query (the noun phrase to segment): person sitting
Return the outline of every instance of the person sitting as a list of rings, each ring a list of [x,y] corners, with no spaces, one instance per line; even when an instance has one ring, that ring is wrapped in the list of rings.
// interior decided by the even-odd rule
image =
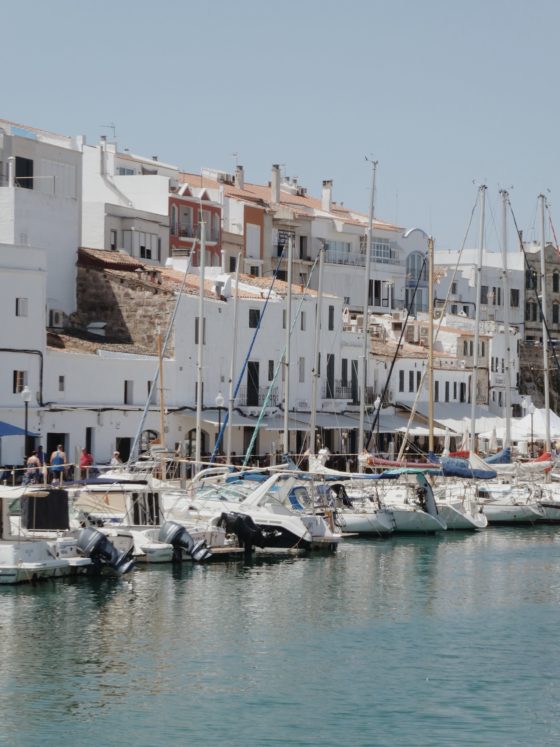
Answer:
[[[122,465],[122,461],[120,457],[120,452],[118,451],[114,451],[111,459],[110,464],[112,466],[117,466]]]

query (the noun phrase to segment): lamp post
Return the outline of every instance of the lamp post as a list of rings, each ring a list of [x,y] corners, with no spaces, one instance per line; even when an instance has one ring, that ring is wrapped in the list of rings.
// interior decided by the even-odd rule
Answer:
[[[217,439],[218,439],[221,431],[221,410],[224,405],[225,400],[220,390],[215,399],[215,403],[218,410],[218,418],[219,418]],[[218,445],[218,455],[222,455],[221,440]]]
[[[380,418],[381,398],[378,394],[374,402],[374,417],[376,416],[377,431],[376,446],[376,450],[379,454],[379,438]]]
[[[25,412],[24,421],[24,428],[25,432],[24,439],[24,460],[28,455],[28,445],[29,441],[28,430],[28,412],[29,404],[31,397],[31,392],[28,386],[29,385],[25,385],[21,392],[21,396],[24,403]]]
[[[530,433],[531,453],[531,457],[534,458],[534,453],[533,430],[533,418],[535,411],[535,406],[531,400],[528,405],[527,410],[530,415]]]

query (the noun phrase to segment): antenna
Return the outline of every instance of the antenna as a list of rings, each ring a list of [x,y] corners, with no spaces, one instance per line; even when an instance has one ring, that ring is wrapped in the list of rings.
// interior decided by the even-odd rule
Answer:
[[[116,126],[114,122],[112,122],[106,125],[100,125],[101,128],[106,129],[112,129],[113,133],[113,141],[116,141]]]

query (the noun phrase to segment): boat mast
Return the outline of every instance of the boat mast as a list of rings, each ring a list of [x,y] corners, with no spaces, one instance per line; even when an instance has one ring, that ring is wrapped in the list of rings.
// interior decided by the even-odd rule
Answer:
[[[234,379],[237,343],[238,297],[239,299],[239,282],[240,266],[242,254],[239,252],[237,258],[236,267],[234,305],[233,320],[233,330],[232,355],[230,364],[229,383],[228,414],[226,449],[226,461],[229,465],[231,459],[232,433],[232,427],[234,400]]]
[[[372,177],[366,248],[364,289],[363,312],[363,336],[361,380],[359,418],[358,445],[358,456],[360,457],[364,449],[365,407],[367,376],[368,338],[369,302],[370,274],[374,209],[376,174],[378,161],[372,161]],[[358,458],[359,471],[362,471],[361,462]]]
[[[163,361],[162,338],[158,324],[157,333],[157,350],[159,365],[159,389],[160,411],[160,446],[163,451],[165,448],[165,424],[164,395],[163,372]]]
[[[428,351],[428,418],[429,440],[428,448],[430,453],[434,453],[434,392],[433,369],[433,332],[434,310],[433,274],[434,258],[434,241],[432,237],[428,237],[428,277],[429,295],[428,304],[429,326]]]
[[[206,236],[206,225],[204,221],[200,222],[201,239],[200,243],[199,280],[198,328],[197,382],[195,448],[195,473],[200,469],[201,463],[201,431],[202,409],[202,391],[203,383],[202,379],[203,365],[203,349],[205,325],[204,324],[204,290],[205,268]]]
[[[551,448],[550,423],[550,404],[549,381],[548,356],[548,346],[549,342],[548,338],[547,319],[546,282],[545,249],[545,196],[540,193],[539,198],[541,205],[541,255],[540,259],[541,275],[541,304],[542,326],[543,366],[544,385],[545,427],[546,442],[545,448],[548,453]]]
[[[481,201],[480,224],[480,232],[478,253],[476,271],[476,303],[473,365],[471,379],[471,418],[470,451],[472,455],[475,451],[476,439],[475,428],[476,430],[476,408],[479,354],[480,325],[481,307],[481,282],[483,258],[484,240],[485,208],[485,203],[486,185],[481,185],[479,189]]]
[[[315,455],[316,408],[317,406],[317,386],[319,373],[320,353],[320,336],[322,307],[323,277],[325,246],[324,242],[321,243],[319,258],[319,270],[318,291],[316,305],[315,336],[312,378],[311,411],[310,417],[309,440],[309,455]]]
[[[505,190],[501,190],[500,193],[502,197],[502,252],[503,270],[502,279],[504,311],[505,367],[505,376],[504,380],[505,390],[505,429],[504,448],[511,448],[511,350],[510,327],[510,298],[508,262],[507,210],[509,201],[509,193]]]
[[[284,369],[285,373],[284,388],[284,392],[283,451],[285,455],[289,455],[289,418],[290,396],[290,346],[291,330],[292,308],[292,273],[293,251],[293,240],[291,235],[288,240],[288,258],[287,279],[288,287],[287,291],[286,314],[286,336],[284,360]]]

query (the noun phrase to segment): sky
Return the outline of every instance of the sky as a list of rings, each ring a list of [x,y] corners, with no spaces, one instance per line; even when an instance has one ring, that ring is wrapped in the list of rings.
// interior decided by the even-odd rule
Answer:
[[[114,124],[118,146],[197,172],[204,166],[233,172],[236,162],[244,166],[247,181],[267,183],[273,162],[318,196],[324,179],[334,180],[333,199],[368,214],[372,169],[366,158],[378,160],[375,216],[408,228],[419,227],[434,236],[437,249],[477,245],[477,222],[465,234],[480,183],[487,184],[486,246],[500,249],[499,189],[508,188],[517,223],[528,239],[538,238],[537,196],[546,193],[553,221],[560,220],[560,168],[556,139],[559,117],[558,84],[558,37],[560,2],[548,0],[267,0],[36,0],[24,3],[1,0],[3,77],[0,89],[0,118],[69,135],[84,134],[91,144],[104,134],[112,140]]]

